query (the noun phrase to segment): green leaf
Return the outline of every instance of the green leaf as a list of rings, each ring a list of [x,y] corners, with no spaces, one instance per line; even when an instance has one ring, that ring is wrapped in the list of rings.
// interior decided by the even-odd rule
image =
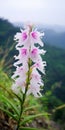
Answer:
[[[42,116],[46,116],[51,114],[47,113],[42,113],[40,114],[39,114],[28,116],[25,118],[24,119],[21,123],[21,125],[24,125],[25,123],[30,121],[31,120],[32,120],[37,117]]]
[[[24,128],[20,128],[20,130],[43,130],[41,129],[35,128],[23,127]]]
[[[14,109],[15,115],[16,113],[19,117],[19,115],[18,109],[13,102],[3,95],[1,95],[2,99],[5,100],[11,107],[13,111]]]
[[[4,111],[6,114],[16,120],[16,115],[15,117],[12,113],[1,107],[0,106],[0,110]]]
[[[0,89],[1,88],[5,91],[10,95],[11,98],[12,94],[12,93],[10,89],[2,85],[0,85]]]
[[[22,102],[22,101],[21,97],[16,94],[17,93],[12,92],[15,97],[21,102]]]
[[[30,110],[31,109],[33,109],[40,106],[38,105],[34,106],[31,106],[27,108],[24,109],[24,112]]]
[[[2,85],[0,85],[0,86],[3,90],[7,92],[11,99],[12,97],[12,99],[15,98],[20,102],[22,102],[22,99],[20,95],[18,95],[11,90],[6,87],[5,87]]]
[[[57,112],[55,111],[61,109],[65,107],[65,104],[64,104],[62,105],[61,105],[57,107],[54,109],[53,108],[53,112]]]

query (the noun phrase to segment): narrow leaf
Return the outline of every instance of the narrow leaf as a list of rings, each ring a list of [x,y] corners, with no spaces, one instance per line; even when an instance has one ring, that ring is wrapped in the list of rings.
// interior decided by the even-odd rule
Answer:
[[[29,127],[22,127],[22,128],[20,128],[20,130],[39,130],[38,128],[29,128]],[[42,130],[41,128],[40,130]],[[44,129],[43,130],[44,130]]]
[[[15,113],[19,116],[19,114],[18,110],[13,102],[10,101],[12,100],[9,100],[6,96],[5,98],[2,94],[2,97],[5,101],[9,103],[12,108],[12,111],[13,109]]]
[[[1,107],[0,106],[0,110],[2,110],[4,112],[9,116],[16,120],[16,118],[12,113]]]
[[[32,120],[37,117],[42,116],[46,116],[51,114],[47,113],[42,113],[40,114],[39,114],[28,116],[21,122],[21,126],[22,125],[31,120]]]
[[[38,105],[34,106],[31,106],[27,108],[24,109],[24,112],[30,110],[31,109],[33,109],[40,106]]]
[[[63,109],[65,106],[65,104],[64,104],[62,105],[61,105],[57,107],[54,109],[53,108],[53,112],[56,112],[56,110]]]
[[[21,103],[22,101],[22,100],[17,94],[13,92],[13,94]]]

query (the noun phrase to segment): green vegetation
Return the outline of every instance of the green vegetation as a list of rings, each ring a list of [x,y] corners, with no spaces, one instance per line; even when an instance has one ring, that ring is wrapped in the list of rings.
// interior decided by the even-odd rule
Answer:
[[[51,89],[53,91],[53,95],[57,95],[55,96],[57,97],[64,102],[65,102],[65,95],[64,97],[65,93],[65,59],[64,61],[65,57],[65,50],[56,48],[56,47],[46,45],[45,48],[47,51],[46,55],[42,58],[46,59],[47,63],[46,72],[46,76],[44,77],[45,79],[45,88],[46,92],[48,88],[48,90]]]
[[[42,56],[42,57],[47,63],[46,71],[46,75],[43,78],[45,85],[43,89],[42,95],[43,94],[42,98],[38,99],[37,100],[31,97],[28,97],[32,99],[31,100],[29,103],[29,107],[32,107],[34,111],[35,112],[37,113],[41,112],[46,114],[45,115],[44,117],[49,120],[54,120],[59,123],[62,124],[62,130],[64,130],[65,128],[64,124],[65,120],[65,50],[61,49],[45,44],[45,50],[47,51],[45,56]],[[15,54],[19,53],[15,51],[15,43],[13,39],[16,32],[19,31],[20,31],[19,28],[14,27],[13,25],[6,20],[0,19],[0,101],[0,105],[3,105],[3,109],[7,107],[5,106],[9,107],[5,110],[10,109],[11,111],[11,106],[10,102],[8,105],[6,102],[7,99],[5,99],[5,101],[3,96],[2,98],[3,92],[5,97],[7,95],[8,98],[10,98],[8,92],[7,94],[7,90],[11,95],[11,91],[10,88],[12,83],[11,78],[10,78],[13,72],[14,71],[12,70],[16,68],[13,68],[14,58],[13,58]],[[13,109],[12,113],[15,113],[14,112],[15,109],[13,105]],[[35,106],[36,104],[37,109],[32,106]],[[4,105],[2,103],[3,100],[3,103],[7,105]],[[9,113],[11,117],[13,114],[11,116],[11,113]],[[27,105],[28,102],[25,104]],[[5,94],[4,91],[4,89],[5,90]],[[28,99],[26,100],[28,101]],[[17,103],[16,105],[18,105]],[[49,128],[48,130],[50,130]],[[13,102],[14,104],[14,101]]]
[[[18,30],[19,32],[19,28],[16,28],[10,23],[6,20],[0,19],[0,68],[2,68],[2,69],[7,71],[8,73],[8,69],[10,74],[11,74],[12,64],[14,60],[13,57],[15,54],[15,42],[13,41],[14,35],[15,35]]]

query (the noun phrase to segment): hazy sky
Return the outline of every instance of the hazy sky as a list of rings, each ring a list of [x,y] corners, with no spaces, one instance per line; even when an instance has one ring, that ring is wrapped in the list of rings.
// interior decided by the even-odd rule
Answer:
[[[65,25],[65,0],[0,0],[0,17],[6,18],[8,19],[12,22],[16,22],[20,21],[20,22],[24,21],[22,22],[27,22],[29,21],[34,23],[37,22],[35,23],[51,24]]]

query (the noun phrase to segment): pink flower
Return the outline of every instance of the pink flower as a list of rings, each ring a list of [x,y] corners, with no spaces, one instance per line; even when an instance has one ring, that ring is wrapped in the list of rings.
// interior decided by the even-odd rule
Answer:
[[[20,77],[16,79],[16,82],[12,85],[12,89],[17,95],[21,90],[24,94],[25,90],[25,83],[26,85],[25,81],[26,81],[23,77],[23,79]]]
[[[38,49],[37,48],[33,48],[30,53],[30,57],[34,63],[38,58]]]
[[[33,68],[35,68],[42,72],[44,74],[45,74],[45,70],[46,62],[45,61],[41,61],[41,59],[37,61],[33,66]]]
[[[37,55],[38,51],[37,48],[34,48],[31,52],[31,54],[35,55],[33,56]]]
[[[16,58],[14,59],[18,59],[18,60],[15,64],[15,65],[18,64],[23,64],[28,62],[28,54],[29,56],[27,48],[25,48],[21,47],[23,48],[18,48],[19,52],[19,55],[14,57]]]
[[[38,39],[38,36],[37,32],[31,32],[31,35],[33,39]]]
[[[41,97],[42,96],[40,92],[41,88],[40,90],[40,85],[38,84],[34,84],[33,86],[31,81],[29,88],[27,92],[27,95],[32,94],[36,97]]]
[[[22,50],[21,48],[21,54],[22,56],[26,56],[27,54],[27,49],[23,48]]]
[[[14,56],[17,61],[14,64],[15,68],[16,66],[16,71],[14,73],[12,77],[15,82],[14,82],[12,86],[12,90],[16,93],[19,93],[21,90],[24,94],[27,86],[27,95],[32,94],[36,97],[42,96],[41,95],[41,91],[40,93],[41,87],[42,86],[44,85],[42,81],[42,78],[39,72],[38,71],[38,70],[42,72],[44,74],[45,74],[45,70],[46,62],[44,61],[42,61],[41,54],[43,54],[44,55],[46,51],[41,49],[40,48],[35,46],[35,44],[40,44],[38,45],[43,46],[43,42],[41,40],[41,36],[45,35],[44,34],[39,32],[35,30],[32,29],[34,28],[30,25],[28,25],[27,29],[23,30],[21,30],[21,33],[17,33],[14,40],[16,40],[18,42],[16,46],[17,51],[18,49],[19,54]]]
[[[33,68],[31,75],[31,81],[33,81],[33,86],[34,84],[34,82],[38,84],[43,85],[42,81],[41,76],[36,69],[37,68]]]
[[[19,33],[16,33],[15,38],[14,36],[14,40],[18,42],[17,46],[16,44],[16,49],[20,48],[19,47],[19,46],[23,46],[24,44],[25,47],[28,46],[27,43],[29,39],[28,32],[28,30],[26,30]]]
[[[35,47],[31,50],[30,55],[30,57],[33,62],[37,62],[37,61],[41,60],[41,54],[44,54],[43,50],[38,49],[40,48]]]
[[[25,41],[26,40],[28,36],[26,32],[24,32],[20,35],[22,36],[22,41]]]
[[[32,31],[30,34],[31,39],[31,43],[34,44],[38,43],[40,46],[43,46],[43,42],[41,40],[41,36],[44,36],[44,33],[41,34],[40,32],[36,31]]]
[[[27,75],[26,77],[26,73],[28,72],[28,67],[27,65],[25,69],[24,66],[18,67],[20,66],[17,66],[16,70],[13,75],[12,78],[13,79],[18,78],[16,77],[20,77],[26,79]]]

